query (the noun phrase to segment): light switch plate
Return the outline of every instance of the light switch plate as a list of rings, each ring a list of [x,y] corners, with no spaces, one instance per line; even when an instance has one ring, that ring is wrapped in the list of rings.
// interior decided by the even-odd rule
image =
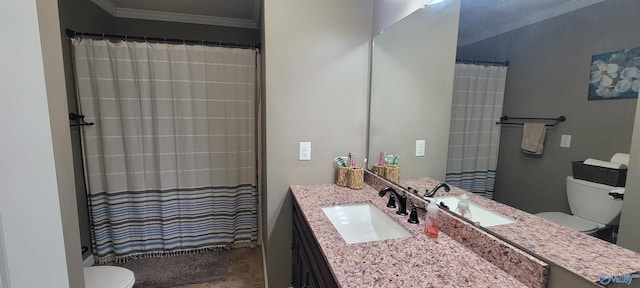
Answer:
[[[426,142],[426,140],[416,140],[416,150],[415,155],[418,156],[425,156]]]
[[[561,137],[561,140],[560,147],[566,148],[570,148],[571,142],[571,135],[567,135],[563,134]]]
[[[299,147],[299,160],[304,161],[310,161],[311,159],[311,142],[300,142]]]

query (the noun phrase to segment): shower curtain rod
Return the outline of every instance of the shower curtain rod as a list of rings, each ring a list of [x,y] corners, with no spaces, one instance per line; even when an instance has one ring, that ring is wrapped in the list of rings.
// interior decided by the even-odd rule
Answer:
[[[248,44],[244,43],[217,41],[197,40],[183,39],[171,38],[155,37],[139,36],[123,35],[100,33],[93,33],[79,32],[69,29],[65,29],[65,33],[69,38],[73,38],[77,36],[96,38],[100,39],[103,38],[123,40],[129,40],[148,41],[166,43],[180,43],[187,44],[217,46],[233,48],[260,49],[260,44],[254,43]]]
[[[486,65],[503,66],[508,67],[509,65],[509,61],[500,62],[494,61],[473,60],[460,59],[456,59],[456,63],[467,64],[482,64]]]

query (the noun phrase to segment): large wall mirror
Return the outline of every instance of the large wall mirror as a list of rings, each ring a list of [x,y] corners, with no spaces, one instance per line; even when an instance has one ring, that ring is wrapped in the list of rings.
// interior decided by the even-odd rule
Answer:
[[[424,6],[386,29],[374,37],[373,51],[370,114],[369,163],[370,169],[376,169],[373,165],[380,164],[380,152],[399,156],[400,178],[428,176],[444,180],[449,132],[449,121],[451,109],[451,99],[460,4],[460,0],[450,0],[436,4]],[[414,156],[416,140],[425,140],[424,156]],[[398,181],[392,177],[387,177],[391,180]]]
[[[379,163],[380,151],[399,156],[399,179],[390,179],[402,184],[405,179],[429,177],[443,182],[447,181],[448,159],[451,149],[451,127],[458,117],[477,117],[472,113],[452,113],[452,106],[469,104],[452,102],[454,91],[472,91],[471,85],[454,85],[454,76],[458,71],[456,58],[466,64],[504,69],[503,100],[491,102],[469,102],[477,106],[499,105],[496,114],[517,117],[552,118],[564,115],[567,120],[547,129],[542,154],[524,154],[521,148],[523,126],[495,124],[500,116],[494,116],[490,129],[497,129],[498,137],[492,147],[481,148],[492,150],[497,159],[489,177],[495,179],[488,197],[532,214],[547,211],[570,212],[566,191],[566,177],[572,175],[571,162],[591,158],[606,160],[616,153],[629,153],[637,99],[606,96],[595,100],[588,100],[591,76],[598,68],[591,63],[594,55],[640,47],[637,29],[640,25],[640,0],[594,0],[586,1],[564,0],[522,0],[504,1],[482,0],[447,0],[435,5],[428,5],[394,24],[374,37],[372,72],[369,154],[369,170]],[[630,78],[630,91],[637,92],[640,81],[639,75]],[[467,153],[463,156],[480,162],[485,157]],[[567,147],[561,147],[562,136],[572,139]],[[622,79],[621,71],[615,71],[617,78]],[[629,59],[640,55],[627,55]],[[473,137],[463,134],[456,137]]]

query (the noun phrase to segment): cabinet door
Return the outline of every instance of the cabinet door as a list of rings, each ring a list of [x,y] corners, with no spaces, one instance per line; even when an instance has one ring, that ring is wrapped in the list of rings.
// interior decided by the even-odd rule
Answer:
[[[301,268],[300,270],[301,265],[300,244],[300,239],[297,230],[294,225],[292,236],[292,247],[291,245],[292,253],[292,279],[291,281],[292,287],[296,288],[300,287],[301,279]]]
[[[299,261],[300,265],[294,265],[292,272],[294,278],[292,282],[296,282],[295,288],[301,287],[308,288],[312,287],[323,288],[329,288],[338,287],[327,263],[306,221],[299,210],[299,207],[294,198],[293,203],[293,243],[297,243],[295,252],[300,256],[294,256],[294,261]]]
[[[312,272],[311,268],[311,264],[310,264],[306,254],[305,253],[301,253],[301,271],[301,287],[304,288],[308,288],[312,286],[313,280]]]

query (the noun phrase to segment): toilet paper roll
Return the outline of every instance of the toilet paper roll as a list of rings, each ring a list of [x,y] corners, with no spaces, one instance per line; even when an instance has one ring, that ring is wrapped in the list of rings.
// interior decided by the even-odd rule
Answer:
[[[583,164],[587,165],[598,166],[602,166],[604,161],[591,158],[587,158],[584,162],[583,160]]]
[[[628,166],[629,164],[629,154],[625,153],[615,153],[612,157],[610,161],[611,162],[616,163],[620,163]]]

